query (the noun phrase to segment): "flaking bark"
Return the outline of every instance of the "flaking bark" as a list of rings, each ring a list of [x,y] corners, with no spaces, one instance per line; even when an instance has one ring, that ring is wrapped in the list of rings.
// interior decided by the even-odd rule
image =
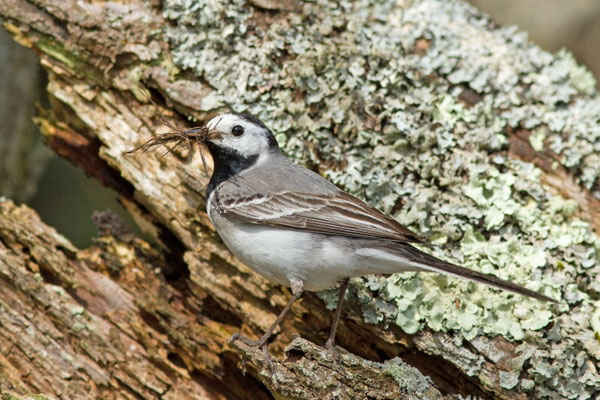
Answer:
[[[50,147],[117,193],[123,205],[157,243],[154,247],[138,239],[103,235],[91,249],[76,249],[51,228],[44,225],[30,209],[0,202],[0,390],[17,394],[39,393],[64,399],[89,398],[203,398],[212,399],[235,398],[436,398],[471,395],[483,398],[526,398],[532,394],[521,388],[509,390],[502,373],[511,370],[519,344],[499,337],[476,339],[477,346],[464,345],[458,334],[434,332],[426,328],[413,335],[404,334],[399,327],[367,324],[356,304],[348,304],[339,329],[338,344],[349,351],[338,365],[320,346],[327,335],[331,314],[316,295],[308,294],[292,311],[269,347],[277,356],[275,381],[266,372],[260,351],[227,345],[227,340],[236,330],[255,338],[270,324],[287,300],[289,292],[251,272],[227,251],[210,225],[203,208],[206,177],[200,171],[199,159],[184,152],[164,157],[157,153],[142,156],[125,154],[157,131],[166,129],[153,114],[155,107],[183,127],[183,114],[204,120],[210,115],[199,105],[214,90],[199,78],[174,72],[168,44],[158,32],[168,23],[153,3],[92,4],[87,8],[75,1],[46,1],[0,0],[0,14],[16,41],[35,50],[48,74],[52,108],[39,112],[37,120]],[[583,217],[598,229],[598,200],[572,180],[564,187],[569,171],[544,167],[549,162],[541,160],[549,184],[580,203]],[[288,1],[282,11],[264,11],[276,7],[270,2],[253,2],[258,8],[250,8],[258,30],[275,21],[281,23],[301,12],[302,4]],[[535,150],[518,140],[510,154],[528,160],[535,159]],[[143,83],[164,106],[150,105],[139,88]],[[422,39],[414,52],[426,52],[430,41]],[[376,130],[378,122],[365,114],[365,124]],[[322,164],[339,170],[340,164]],[[304,340],[292,338],[296,331]]]

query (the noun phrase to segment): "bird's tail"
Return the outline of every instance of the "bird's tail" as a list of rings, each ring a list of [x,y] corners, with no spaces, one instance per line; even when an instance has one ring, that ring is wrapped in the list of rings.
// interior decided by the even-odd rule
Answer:
[[[409,262],[419,270],[424,271],[436,272],[467,279],[512,292],[544,301],[558,303],[558,301],[534,291],[505,280],[444,261],[411,246],[407,244],[403,244],[399,246],[394,246],[393,252],[405,260],[409,260]]]

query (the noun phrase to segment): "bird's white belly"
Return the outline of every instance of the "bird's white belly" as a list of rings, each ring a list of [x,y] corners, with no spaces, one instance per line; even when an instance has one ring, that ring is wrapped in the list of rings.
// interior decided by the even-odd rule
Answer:
[[[254,271],[275,282],[289,287],[291,278],[298,278],[303,281],[305,290],[314,291],[322,290],[334,286],[344,278],[355,275],[358,267],[353,252],[341,245],[333,238],[327,236],[305,232],[281,229],[264,225],[258,225],[243,223],[226,219],[213,212],[212,219],[222,239],[233,254]]]

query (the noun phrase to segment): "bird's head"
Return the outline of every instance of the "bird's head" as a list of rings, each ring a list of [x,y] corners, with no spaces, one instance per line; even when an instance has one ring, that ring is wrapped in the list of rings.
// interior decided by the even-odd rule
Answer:
[[[208,122],[206,126],[210,132],[207,136],[206,143],[213,157],[223,153],[227,154],[236,153],[241,157],[246,158],[261,158],[273,153],[279,153],[279,146],[271,130],[267,128],[265,124],[257,118],[253,116],[245,114],[224,114],[214,118]]]

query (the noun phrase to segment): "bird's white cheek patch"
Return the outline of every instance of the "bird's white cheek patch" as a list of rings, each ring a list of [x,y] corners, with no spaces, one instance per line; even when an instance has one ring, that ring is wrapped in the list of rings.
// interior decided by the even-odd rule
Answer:
[[[253,156],[260,154],[262,145],[260,138],[254,138],[247,135],[243,137],[236,139],[232,139],[227,145],[234,149],[242,155],[246,157]]]

